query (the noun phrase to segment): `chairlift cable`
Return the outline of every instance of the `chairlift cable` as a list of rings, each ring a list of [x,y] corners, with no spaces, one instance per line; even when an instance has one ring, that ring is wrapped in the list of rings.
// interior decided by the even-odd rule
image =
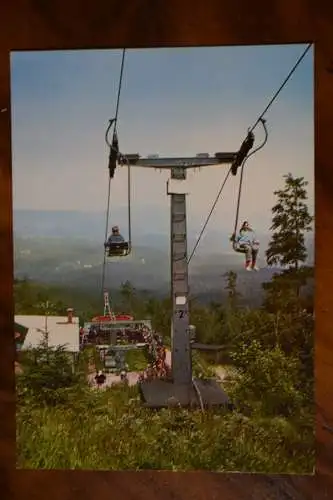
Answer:
[[[249,130],[248,134],[252,132],[262,120],[264,116],[272,105],[295,71],[304,58],[307,53],[311,47],[313,43],[309,43],[307,47],[302,54],[298,59],[278,89],[270,100],[267,105],[263,111]],[[216,198],[208,215],[204,225],[201,231],[189,258],[187,263],[189,264],[194,255],[200,241],[211,217],[213,213],[221,195],[227,180],[231,172],[231,167],[228,172],[221,185],[221,187]],[[250,155],[244,159],[244,164],[247,159]],[[254,150],[253,153],[258,151]]]
[[[109,220],[110,203],[111,183],[111,176],[109,176],[108,183],[107,207],[106,212],[106,220],[105,235],[104,242],[107,241],[108,234]],[[105,248],[104,250],[103,268],[102,271],[102,284],[101,286],[103,295],[104,291],[106,268],[107,254]]]
[[[278,96],[292,76],[295,71],[304,58],[307,53],[312,46],[312,42],[311,44],[310,42],[302,54],[298,59],[283,82],[282,83],[269,102],[263,111],[259,116],[255,122],[250,129],[250,133],[251,132],[256,128],[260,121],[264,116],[272,105]]]
[[[115,121],[115,129],[117,125],[119,108],[121,91],[122,89],[123,77],[124,65],[126,49],[124,48],[122,53],[122,57],[120,73],[118,88],[118,91],[116,104]]]
[[[132,248],[132,234],[131,227],[132,229],[131,214],[131,166],[126,157],[125,160],[127,164],[127,171],[128,177],[127,175],[128,185],[127,195],[128,199],[127,201],[128,205],[128,238],[129,252],[131,252]]]
[[[113,144],[109,142],[108,137],[109,132],[113,124],[113,138],[115,138],[117,133],[117,125],[119,110],[121,90],[122,88],[124,65],[125,55],[126,49],[123,49],[122,56],[118,89],[117,95],[115,116],[114,119],[110,120],[105,135],[105,141],[109,147],[111,152]],[[107,241],[109,225],[110,211],[111,189],[111,184],[112,176],[110,171],[108,182],[108,188],[107,203],[106,216],[105,237],[104,242]],[[102,286],[101,284],[102,291],[102,295],[104,292],[106,270],[106,266],[107,258],[106,249],[104,249],[104,254],[102,272]]]
[[[212,215],[219,200],[225,185],[229,177],[231,172],[231,168],[230,167],[226,175],[218,193],[209,213],[203,226],[201,230],[198,238],[196,242],[188,260],[188,265],[193,257],[202,237],[205,230]]]

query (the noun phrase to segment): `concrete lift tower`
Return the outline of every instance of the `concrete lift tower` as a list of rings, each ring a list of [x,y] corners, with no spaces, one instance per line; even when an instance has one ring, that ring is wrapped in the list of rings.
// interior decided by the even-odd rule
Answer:
[[[212,380],[192,379],[192,363],[190,335],[188,268],[186,209],[186,198],[187,190],[186,175],[188,169],[216,166],[233,163],[237,157],[238,152],[234,153],[217,153],[213,156],[206,154],[199,154],[194,157],[178,157],[174,158],[153,156],[142,157],[138,154],[130,154],[122,155],[125,161],[120,163],[135,167],[152,168],[159,170],[170,170],[170,177],[167,182],[167,193],[171,200],[170,222],[171,226],[171,278],[172,312],[171,332],[172,350],[171,363],[172,377],[170,381],[161,380],[145,381],[141,383],[141,394],[146,407],[160,408],[179,403],[183,407],[193,407],[197,406],[206,407],[227,405],[228,400],[226,395],[218,383]]]

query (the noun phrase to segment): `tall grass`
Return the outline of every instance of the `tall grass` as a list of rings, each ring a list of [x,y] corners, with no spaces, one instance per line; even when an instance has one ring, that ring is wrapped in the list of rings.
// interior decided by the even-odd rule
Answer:
[[[300,435],[289,421],[280,418],[252,420],[239,414],[222,411],[207,412],[167,409],[157,412],[145,409],[140,404],[137,387],[114,387],[105,390],[97,391],[80,390],[80,398],[73,392],[67,403],[54,408],[21,402],[17,410],[17,464],[19,468],[127,470],[151,469],[237,471],[272,473],[296,473],[313,472],[314,454],[310,452],[314,436],[308,431]]]

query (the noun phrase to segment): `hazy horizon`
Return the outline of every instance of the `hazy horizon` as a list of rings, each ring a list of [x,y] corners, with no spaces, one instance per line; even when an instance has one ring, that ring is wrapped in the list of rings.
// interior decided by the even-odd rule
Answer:
[[[55,211],[77,211],[81,213],[105,213],[107,197],[107,149],[103,140],[108,119],[113,117],[121,58],[120,50],[84,50],[86,51],[16,52],[11,54],[13,185],[14,209]],[[221,151],[237,151],[248,129],[256,119],[304,49],[303,45],[273,46],[155,49],[129,50],[126,55],[118,128],[122,152],[137,152],[142,155],[154,153],[171,156]],[[314,138],[313,53],[311,49],[266,116],[269,135],[267,146],[249,161],[246,169],[240,218],[250,219],[259,234],[268,232],[271,218],[271,208],[275,200],[273,191],[283,187],[283,175],[289,172],[308,180],[309,208],[314,210]],[[167,175],[133,168],[132,213],[133,226],[139,229],[143,226],[141,212],[150,211],[149,224],[153,231],[169,232],[169,203],[165,186]],[[224,166],[189,173],[191,192],[188,198],[188,224],[200,230],[228,167]],[[232,230],[239,176],[229,181],[207,229],[228,233]],[[113,214],[126,222],[127,215],[125,206],[127,183],[125,169],[117,169],[111,196],[111,222]],[[256,146],[262,141],[263,133],[259,126],[256,130]]]

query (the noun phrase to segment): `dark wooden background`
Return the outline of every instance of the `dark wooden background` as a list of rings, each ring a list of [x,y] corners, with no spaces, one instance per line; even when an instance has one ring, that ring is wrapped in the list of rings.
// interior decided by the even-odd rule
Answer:
[[[8,109],[0,114],[0,325],[2,353],[0,367],[0,498],[58,499],[65,500],[70,498],[87,499],[146,500],[157,498],[162,500],[223,499],[251,499],[255,500],[333,498],[333,435],[323,429],[323,424],[333,425],[333,195],[332,147],[333,143],[333,4],[311,0],[204,0],[110,0],[106,1],[72,0],[0,0],[0,109]],[[315,122],[316,148],[315,152],[316,188],[316,397],[317,419],[317,468],[315,476],[271,476],[230,474],[145,472],[139,473],[120,472],[114,473],[63,471],[15,471],[14,345],[12,320],[13,310],[12,287],[12,212],[10,113],[10,50],[19,50],[140,47],[190,45],[275,44],[315,42]]]

